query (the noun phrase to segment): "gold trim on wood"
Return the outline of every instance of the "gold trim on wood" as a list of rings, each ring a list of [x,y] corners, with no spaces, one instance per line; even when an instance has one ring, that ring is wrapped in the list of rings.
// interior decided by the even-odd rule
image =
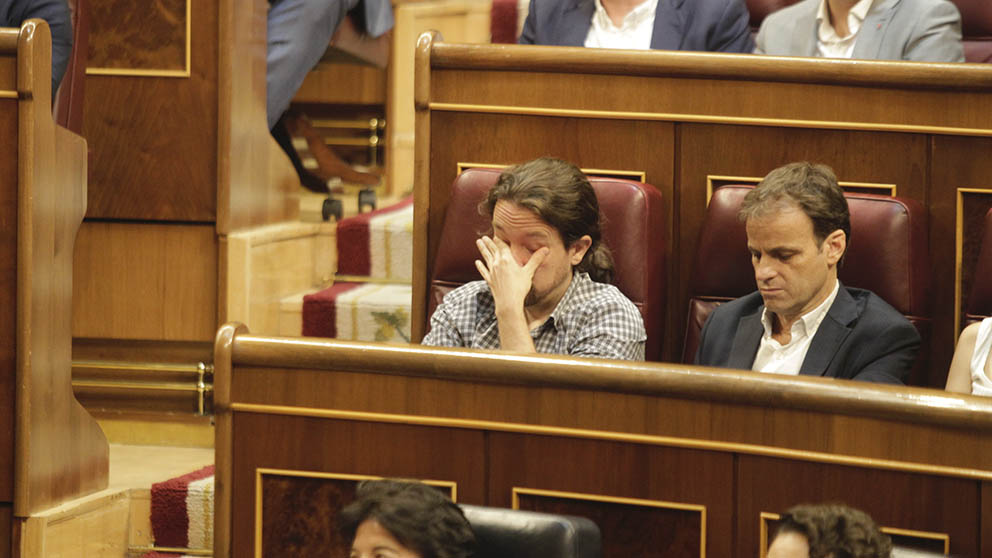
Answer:
[[[185,7],[185,20],[186,25],[185,34],[185,51],[184,70],[178,70],[125,68],[87,67],[85,73],[89,75],[118,76],[143,77],[187,78],[191,77],[191,8],[192,0],[186,0]]]
[[[986,194],[992,195],[992,189],[974,188],[957,188],[956,193],[955,239],[955,289],[954,300],[955,318],[954,329],[955,333],[954,338],[955,347],[960,334],[962,319],[961,309],[962,295],[963,238],[963,201],[965,193]]]
[[[946,556],[950,551],[950,536],[946,533],[922,531],[880,526],[880,531],[886,534],[941,541],[944,543],[943,552]],[[766,558],[768,543],[768,520],[778,520],[782,517],[779,513],[765,512],[760,512],[759,519],[760,558]]]
[[[321,472],[317,471],[309,471],[260,467],[255,470],[256,481],[255,492],[255,523],[254,527],[255,557],[262,558],[262,479],[263,475],[311,478],[343,480],[357,481],[370,480],[377,480],[385,478],[380,476]],[[449,488],[452,502],[457,502],[457,482],[440,480],[418,480],[428,486]]]
[[[646,183],[646,171],[617,170],[607,169],[582,168],[580,169],[585,175],[596,177],[604,176],[623,177],[630,180]],[[506,164],[472,163],[458,162],[456,176],[460,175],[466,170],[473,168],[494,169],[503,169],[511,166]]]
[[[599,502],[648,507],[698,512],[700,516],[700,558],[706,558],[706,506],[702,505],[634,498],[590,494],[561,491],[556,491],[518,487],[513,487],[511,491],[512,509],[519,510],[519,494],[567,499]]]
[[[720,175],[707,175],[706,180],[706,206],[709,205],[714,189],[714,182],[739,182],[745,184],[750,184],[757,185],[764,178],[756,177],[724,176]],[[887,190],[887,195],[897,197],[897,184],[857,182],[840,182],[839,180],[838,184],[842,189],[851,188]]]
[[[667,121],[693,123],[704,123],[801,128],[921,133],[991,137],[992,130],[985,129],[898,124],[831,121],[703,115],[691,114],[551,108],[431,102],[428,109],[437,111],[517,115],[528,116],[547,116],[649,121]]]
[[[567,437],[616,441],[692,449],[699,449],[764,456],[788,458],[802,461],[855,466],[876,469],[923,473],[929,474],[992,481],[992,471],[946,466],[939,466],[883,459],[868,458],[811,451],[779,448],[761,445],[682,438],[677,437],[640,434],[481,420],[395,414],[248,403],[233,403],[229,406],[232,412],[240,412],[372,422],[484,430],[518,433],[562,436]]]
[[[0,98],[4,98],[17,99],[18,97],[18,92],[16,91],[4,90],[0,90]]]

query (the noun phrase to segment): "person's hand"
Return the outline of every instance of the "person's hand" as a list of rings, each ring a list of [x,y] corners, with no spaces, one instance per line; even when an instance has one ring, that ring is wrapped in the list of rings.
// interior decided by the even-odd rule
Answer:
[[[550,249],[543,247],[531,254],[527,262],[523,266],[517,262],[507,244],[498,238],[483,236],[476,243],[483,260],[475,260],[475,265],[489,286],[495,300],[497,315],[505,311],[523,310],[525,300],[532,287],[532,280],[535,272],[548,255]]]

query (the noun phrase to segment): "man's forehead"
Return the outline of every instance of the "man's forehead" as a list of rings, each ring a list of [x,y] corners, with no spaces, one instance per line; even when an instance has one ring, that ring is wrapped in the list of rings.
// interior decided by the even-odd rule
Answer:
[[[493,219],[493,225],[494,229],[506,231],[510,229],[522,232],[529,236],[546,235],[551,227],[533,211],[512,202],[501,200],[495,204]]]

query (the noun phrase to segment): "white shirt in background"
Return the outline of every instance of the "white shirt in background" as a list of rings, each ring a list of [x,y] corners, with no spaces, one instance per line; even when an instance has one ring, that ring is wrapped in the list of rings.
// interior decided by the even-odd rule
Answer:
[[[599,48],[634,49],[649,50],[653,31],[657,0],[645,0],[626,15],[619,27],[613,23],[602,4],[601,0],[595,0],[595,9],[584,47]]]
[[[828,58],[843,58],[850,59],[853,53],[858,33],[871,7],[873,0],[861,0],[853,6],[848,15],[847,21],[850,34],[845,37],[840,37],[831,24],[826,0],[821,0],[817,16],[817,56]]]

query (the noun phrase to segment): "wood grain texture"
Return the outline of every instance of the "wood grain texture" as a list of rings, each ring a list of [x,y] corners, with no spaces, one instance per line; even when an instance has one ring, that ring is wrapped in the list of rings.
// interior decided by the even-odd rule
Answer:
[[[287,469],[304,472],[371,475],[457,482],[459,502],[482,504],[484,500],[483,433],[442,429],[423,429],[402,425],[394,425],[384,428],[379,425],[290,417],[277,417],[253,414],[234,415],[232,445],[234,449],[231,490],[245,498],[244,503],[232,506],[230,556],[253,556],[256,468]],[[276,444],[264,449],[250,442],[262,434]],[[310,499],[307,509],[327,509],[328,503]],[[315,536],[308,544],[322,545],[325,541]],[[293,434],[306,431],[305,440]],[[267,545],[263,534],[263,549]]]
[[[89,68],[103,68],[149,70],[184,70],[186,57],[186,4],[194,0],[161,0],[151,3],[135,3],[124,0],[95,2],[91,6],[91,23],[88,59]]]
[[[158,224],[85,222],[80,229],[76,244],[74,268],[72,335],[76,337],[178,341],[207,341],[212,340],[217,327],[217,241],[211,225],[179,226]]]
[[[950,536],[952,555],[979,556],[976,535],[980,533],[980,517],[976,512],[979,508],[981,483],[973,480],[943,478],[938,476],[887,471],[870,471],[858,468],[836,468],[813,463],[798,463],[793,461],[741,455],[738,468],[738,506],[736,512],[740,557],[757,555],[760,512],[782,513],[791,506],[804,503],[840,502],[865,511],[882,526],[918,531],[945,533]]]
[[[24,93],[18,107],[17,143],[18,159],[17,193],[16,320],[17,341],[14,437],[14,515],[20,517],[106,487],[108,478],[108,446],[100,427],[73,397],[71,383],[72,262],[74,239],[85,210],[86,172],[86,141],[72,133],[55,125],[51,117],[50,82],[51,52],[48,24],[27,22],[22,28],[18,44],[18,89]]]
[[[87,75],[83,130],[91,152],[87,213],[88,218],[214,222],[217,214],[218,150],[218,3],[193,1],[191,22],[191,73],[189,78]],[[91,32],[91,44],[97,43],[98,32]],[[135,4],[133,10],[141,10],[147,4]],[[94,23],[101,18],[94,14]]]
[[[233,231],[296,218],[299,213],[299,180],[284,154],[271,137],[267,128],[266,105],[266,19],[268,4],[265,0],[224,0],[218,3],[219,31],[218,57],[217,166],[217,231],[222,236]]]
[[[707,556],[757,556],[757,512],[781,510],[800,501],[850,498],[850,504],[874,503],[886,525],[922,531],[948,532],[965,555],[975,555],[981,528],[982,483],[992,476],[992,458],[986,450],[992,407],[982,398],[949,396],[931,389],[898,388],[814,378],[781,377],[671,365],[623,363],[555,357],[516,358],[506,354],[291,338],[267,338],[227,329],[216,357],[215,383],[220,398],[218,425],[218,463],[230,459],[231,477],[218,472],[218,503],[230,509],[231,556],[249,552],[254,469],[264,467],[369,475],[395,475],[458,480],[459,501],[509,507],[514,487],[706,506]],[[600,518],[611,557],[635,553],[623,534],[624,520],[641,525],[649,519],[623,506],[590,504],[589,514]],[[677,555],[690,554],[701,527],[679,514],[675,530],[656,529],[654,543]]]

